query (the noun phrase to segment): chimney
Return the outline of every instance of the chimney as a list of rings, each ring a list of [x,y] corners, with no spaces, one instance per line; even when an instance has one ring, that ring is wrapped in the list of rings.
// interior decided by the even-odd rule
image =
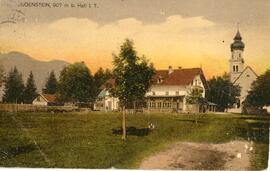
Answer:
[[[173,73],[173,69],[172,66],[169,66],[168,72],[169,74]]]

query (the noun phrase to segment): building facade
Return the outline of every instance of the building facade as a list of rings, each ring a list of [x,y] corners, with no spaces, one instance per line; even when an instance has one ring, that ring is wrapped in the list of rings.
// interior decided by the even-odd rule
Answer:
[[[187,103],[187,98],[191,92],[193,88],[199,89],[203,98],[205,98],[206,92],[208,90],[208,86],[202,68],[189,68],[181,69],[183,68],[174,69],[170,66],[168,70],[158,70],[152,79],[153,82],[149,90],[145,96],[145,102],[143,106],[143,110],[147,112],[160,112],[169,113],[174,112],[183,113],[206,112],[214,112],[217,106],[213,103],[209,103],[203,106],[195,104],[192,105]],[[95,103],[94,108],[95,110],[106,111],[115,111],[119,110],[119,99],[111,96],[107,87],[111,87],[115,85],[115,80],[110,79],[101,87],[101,91]]]
[[[240,113],[242,112],[243,104],[242,104],[248,94],[249,89],[250,90],[252,82],[256,80],[257,79],[257,75],[253,69],[249,66],[245,66],[244,55],[243,56],[245,46],[244,41],[243,43],[241,35],[239,31],[240,30],[238,30],[234,38],[234,40],[230,47],[231,49],[231,57],[229,61],[229,67],[230,81],[235,85],[236,85],[240,86],[241,90],[240,95],[236,104],[232,108],[227,111],[235,113]]]
[[[205,77],[201,68],[191,68],[181,69],[183,68],[174,69],[170,66],[168,70],[157,70],[156,74],[153,79],[153,83],[150,89],[146,94],[147,110],[155,112],[197,112],[201,111],[200,106],[198,105],[189,105],[187,102],[187,97],[191,92],[193,88],[197,88],[201,90],[203,99],[205,97],[206,91],[208,88]]]
[[[110,94],[108,86],[109,87],[111,87],[115,85],[115,80],[113,79],[109,79],[105,84],[100,87],[101,91],[98,96],[95,103],[94,104],[94,110],[101,111],[118,111],[119,109],[119,99],[114,97]]]
[[[55,94],[47,94],[41,93],[33,100],[32,104],[34,105],[47,106],[53,106],[58,104],[57,102],[57,98]]]

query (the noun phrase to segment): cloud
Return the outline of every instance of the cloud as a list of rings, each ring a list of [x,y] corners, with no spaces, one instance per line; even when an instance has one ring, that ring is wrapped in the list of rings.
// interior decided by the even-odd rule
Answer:
[[[90,20],[86,18],[77,18],[74,17],[70,18],[66,18],[58,20],[50,24],[49,23],[49,28],[54,29],[63,30],[61,29],[70,30],[76,29],[74,30],[75,32],[77,28],[82,28],[88,30],[93,30],[97,28],[98,26],[98,24],[97,23]]]
[[[7,27],[1,29],[0,41],[2,44],[9,45],[9,49],[25,52],[37,58],[48,60],[56,58],[66,60],[70,62],[79,61],[84,61],[90,66],[91,70],[95,70],[99,67],[111,67],[112,56],[112,52],[118,52],[121,44],[125,38],[130,38],[134,40],[136,48],[140,54],[144,54],[153,61],[157,68],[164,68],[171,65],[186,67],[197,67],[201,65],[206,67],[209,75],[227,70],[227,61],[230,55],[229,44],[232,39],[235,30],[221,27],[212,21],[208,20],[201,16],[185,18],[179,15],[168,16],[165,21],[158,23],[147,24],[135,18],[127,18],[103,25],[100,24],[87,18],[75,18],[73,17],[60,19],[50,23],[25,23]]]

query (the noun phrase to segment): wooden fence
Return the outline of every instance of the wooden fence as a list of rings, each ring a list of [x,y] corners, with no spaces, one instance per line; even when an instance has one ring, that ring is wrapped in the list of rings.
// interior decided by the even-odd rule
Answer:
[[[43,106],[39,105],[25,104],[0,104],[0,111],[11,112],[70,112],[78,110],[78,107],[74,106]]]

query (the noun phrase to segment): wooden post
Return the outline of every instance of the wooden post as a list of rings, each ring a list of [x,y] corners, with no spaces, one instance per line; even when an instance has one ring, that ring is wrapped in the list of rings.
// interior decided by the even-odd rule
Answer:
[[[123,113],[122,124],[122,128],[123,132],[122,137],[123,140],[126,140],[126,110],[124,106],[123,108]]]

